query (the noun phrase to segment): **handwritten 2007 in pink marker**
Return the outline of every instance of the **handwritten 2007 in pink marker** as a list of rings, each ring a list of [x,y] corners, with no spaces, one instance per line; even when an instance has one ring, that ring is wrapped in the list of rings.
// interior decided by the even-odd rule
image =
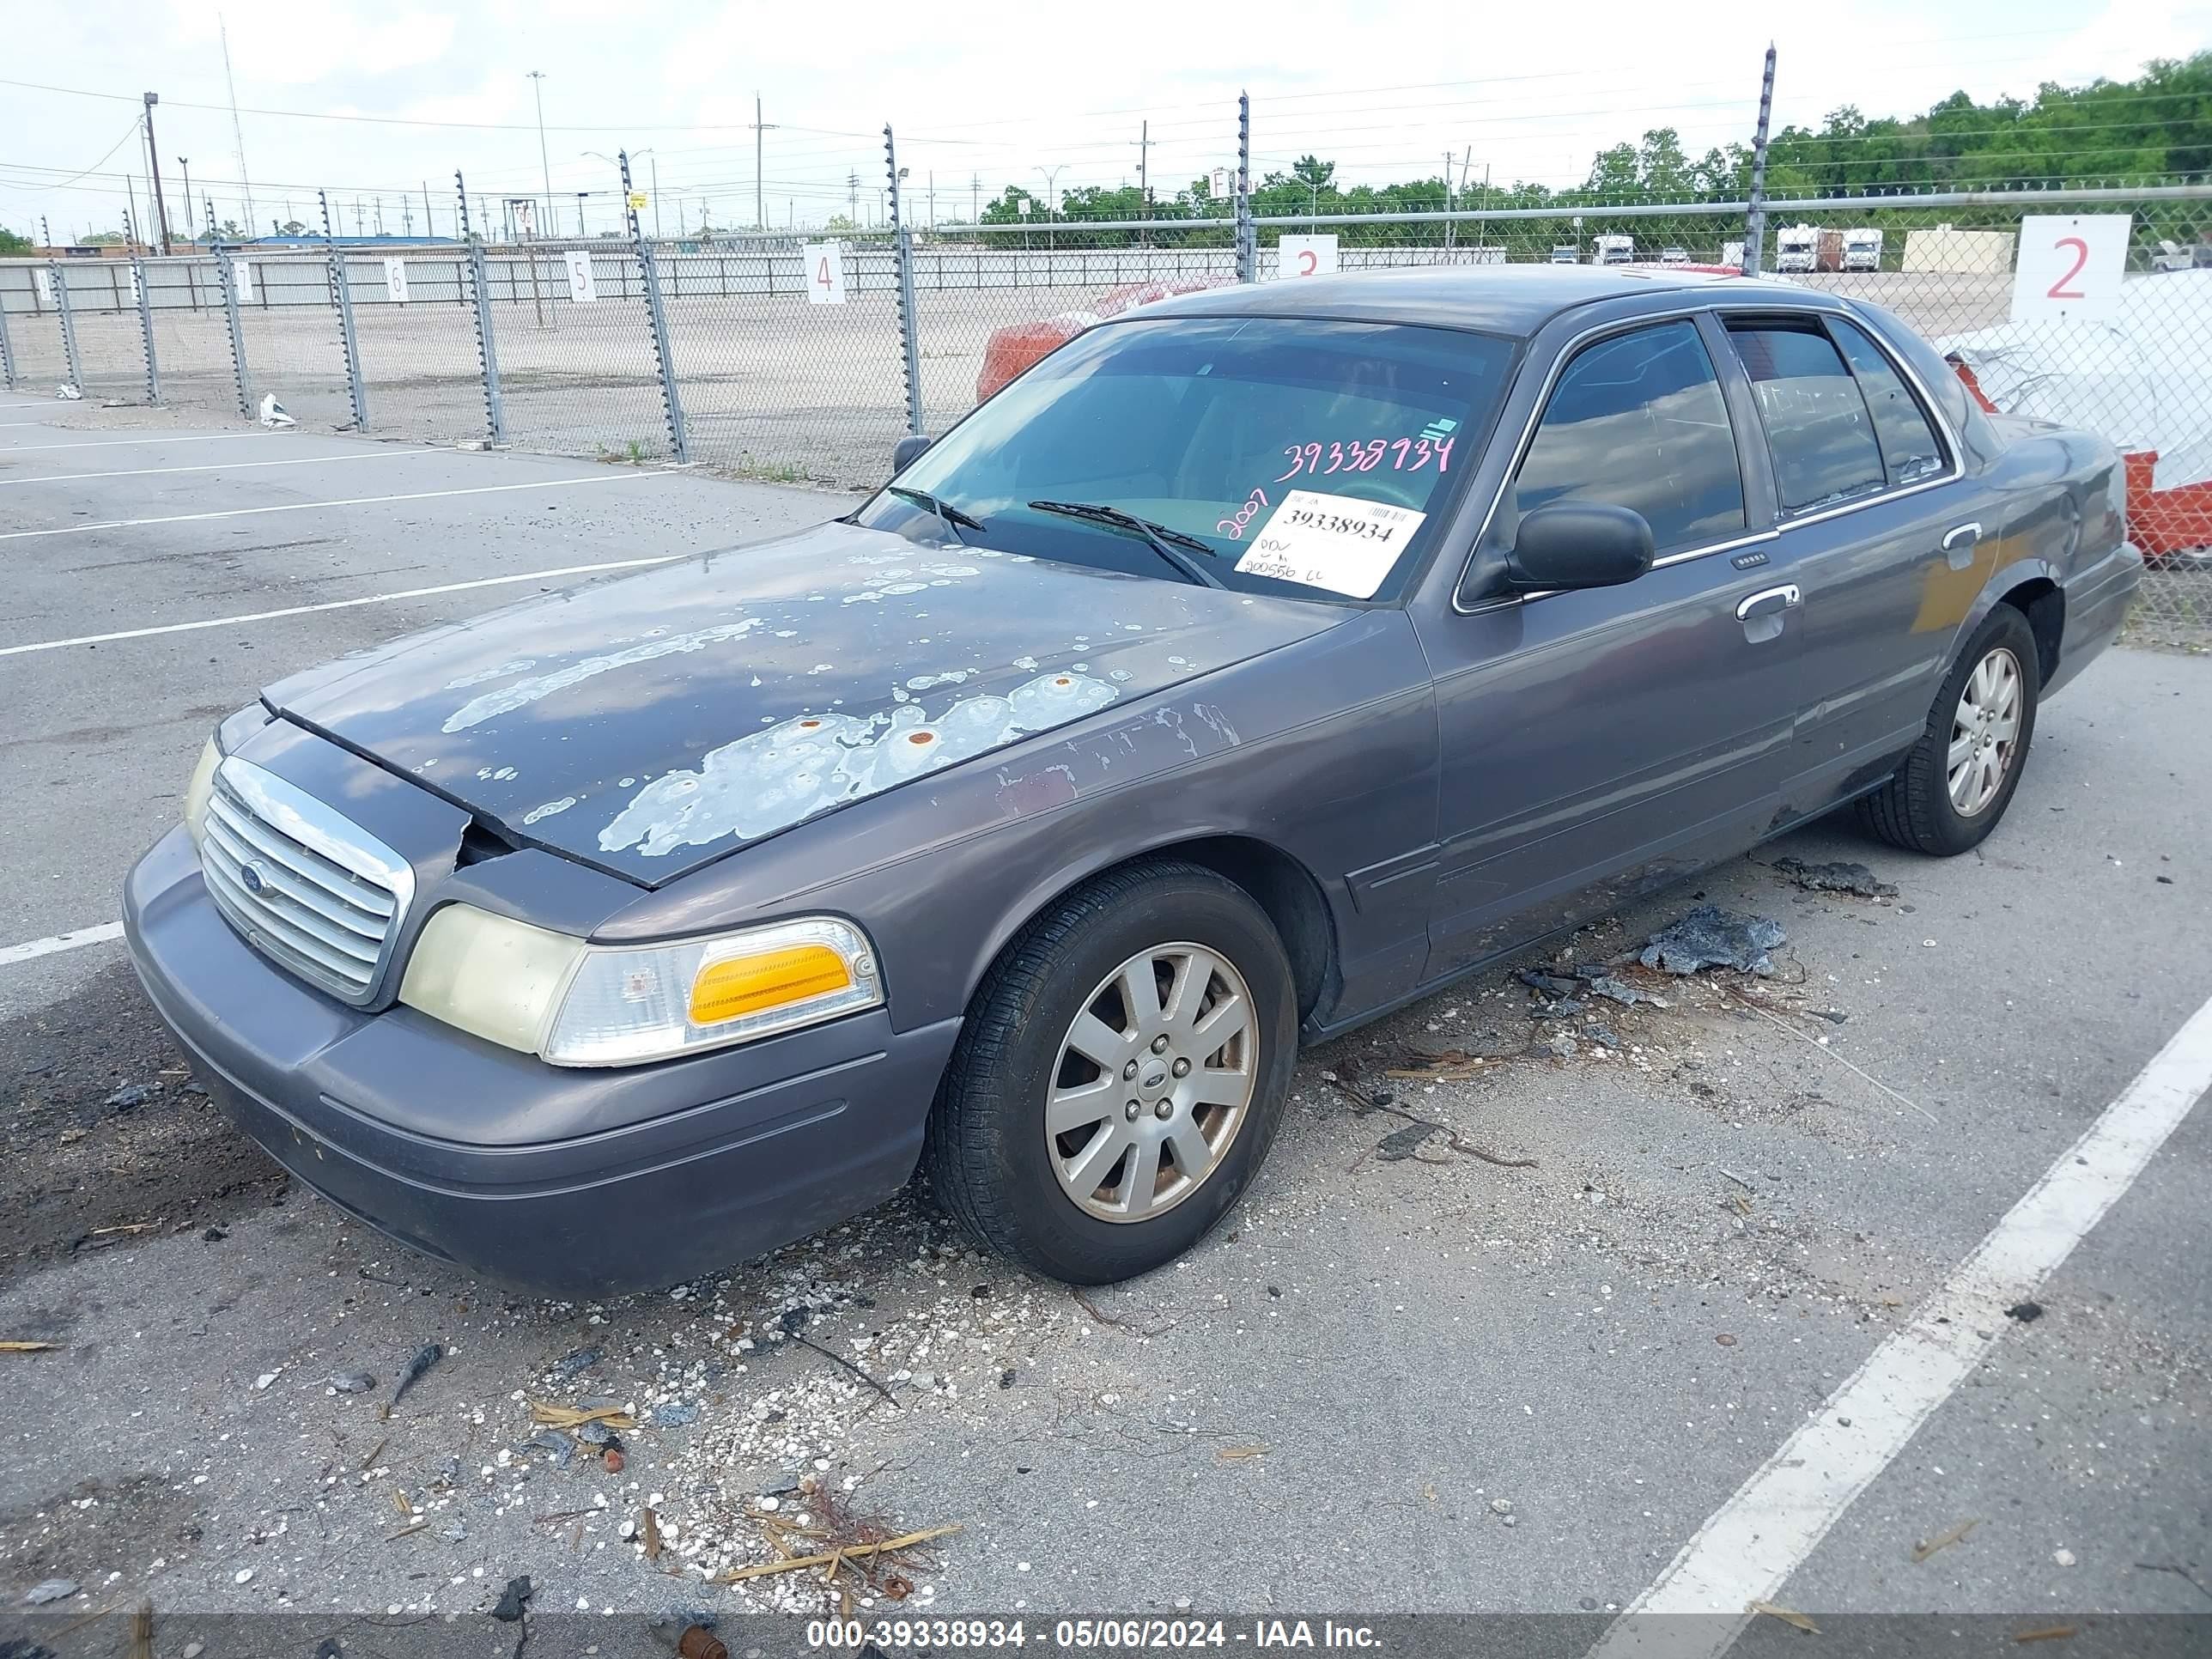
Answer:
[[[1285,447],[1292,465],[1274,481],[1279,483],[1304,472],[1314,475],[1376,470],[1387,453],[1392,456],[1392,470],[1419,471],[1433,459],[1440,472],[1447,471],[1455,438],[1448,438],[1438,443],[1425,437],[1390,440],[1378,438],[1346,443],[1331,442],[1326,446],[1326,465],[1322,444],[1316,442]]]

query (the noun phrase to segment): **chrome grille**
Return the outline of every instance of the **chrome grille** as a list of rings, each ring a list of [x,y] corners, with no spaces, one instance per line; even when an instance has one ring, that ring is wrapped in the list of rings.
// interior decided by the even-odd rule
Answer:
[[[203,826],[200,861],[209,892],[230,923],[255,947],[301,977],[352,1004],[372,1001],[399,920],[413,891],[412,871],[398,855],[342,816],[259,766],[230,757],[218,767]]]

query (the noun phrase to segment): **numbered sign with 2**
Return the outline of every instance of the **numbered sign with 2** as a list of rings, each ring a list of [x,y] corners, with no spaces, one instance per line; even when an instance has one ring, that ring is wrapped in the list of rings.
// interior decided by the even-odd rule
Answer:
[[[1291,490],[1255,537],[1235,566],[1236,571],[1328,590],[1357,599],[1371,598],[1426,518],[1422,512],[1383,502],[1316,491]]]
[[[805,245],[803,254],[807,296],[811,304],[842,304],[846,301],[845,279],[840,244],[834,242]]]
[[[2019,238],[2010,313],[2010,321],[2097,320],[2111,317],[2117,311],[2131,230],[2130,215],[2032,215],[2023,216]]]
[[[1279,238],[1278,277],[1282,279],[1333,275],[1338,271],[1338,238],[1333,234],[1298,235],[1285,234]]]

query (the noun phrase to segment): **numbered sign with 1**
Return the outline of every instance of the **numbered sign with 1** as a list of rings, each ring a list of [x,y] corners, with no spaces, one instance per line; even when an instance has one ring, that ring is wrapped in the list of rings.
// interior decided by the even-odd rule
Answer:
[[[401,258],[387,258],[383,260],[385,279],[388,299],[393,303],[406,304],[409,297],[405,260]]]
[[[243,257],[233,256],[230,261],[234,283],[240,304],[252,302],[255,297],[254,264]]]
[[[807,296],[812,304],[842,304],[846,302],[845,278],[842,261],[842,247],[836,241],[804,245],[803,254]]]
[[[587,250],[570,250],[565,256],[572,301],[579,303],[594,302],[597,298],[595,275],[592,252]]]
[[[41,304],[49,308],[56,307],[56,296],[51,272],[47,270],[34,268],[32,273],[34,290]]]
[[[1285,234],[1279,239],[1278,274],[1280,278],[1333,275],[1338,271],[1338,238],[1333,234],[1293,235]]]
[[[1237,571],[1324,589],[1358,599],[1370,599],[1427,516],[1421,512],[1383,502],[1316,491],[1290,490],[1234,567]]]
[[[2045,215],[2023,216],[2019,239],[2010,311],[2010,321],[2094,320],[2108,318],[2117,312],[2131,228],[2131,216],[2120,214],[2088,216]]]

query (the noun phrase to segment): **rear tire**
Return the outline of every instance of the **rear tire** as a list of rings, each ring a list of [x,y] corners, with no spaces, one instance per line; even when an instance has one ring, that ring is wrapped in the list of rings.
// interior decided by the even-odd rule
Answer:
[[[1894,846],[1939,856],[1956,855],[1975,847],[1994,830],[2008,808],[2027,762],[2035,723],[2040,668],[2036,641],[2025,617],[2010,605],[1999,604],[1972,637],[1935,700],[1925,730],[1887,784],[1856,804],[1859,821],[1870,832]]]
[[[1157,1268],[1184,1253],[1232,1207],[1264,1159],[1279,1127],[1296,1059],[1297,1002],[1287,957],[1266,914],[1243,889],[1200,866],[1160,860],[1109,872],[1073,891],[1030,922],[994,966],[973,1000],[928,1123],[922,1164],[937,1200],[980,1242],[1041,1274],[1077,1285],[1108,1284]]]

